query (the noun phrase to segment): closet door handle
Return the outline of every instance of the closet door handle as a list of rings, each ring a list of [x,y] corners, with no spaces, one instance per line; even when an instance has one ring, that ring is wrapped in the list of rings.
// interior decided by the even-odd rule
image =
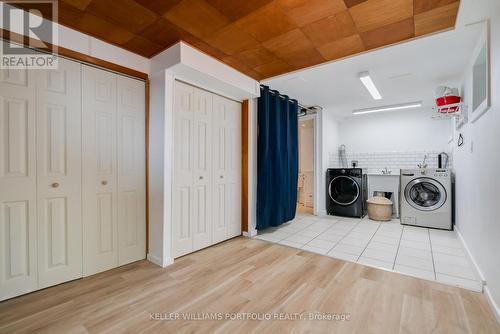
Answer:
[[[203,176],[199,176],[199,179],[202,180],[203,178]]]
[[[105,180],[103,180],[102,182],[101,180],[101,185],[106,185],[109,183]]]
[[[57,188],[61,185],[59,183],[55,182],[51,184],[51,187],[53,188]]]
[[[223,175],[220,175],[220,179],[223,179],[224,178]]]

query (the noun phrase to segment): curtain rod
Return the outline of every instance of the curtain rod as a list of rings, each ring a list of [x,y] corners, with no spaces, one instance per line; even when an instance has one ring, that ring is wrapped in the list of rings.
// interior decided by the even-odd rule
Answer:
[[[278,94],[280,98],[284,99],[285,97],[285,96],[281,94],[274,90],[269,90],[270,93],[274,95]],[[297,101],[297,103],[299,107],[304,109],[308,109],[308,107],[303,105],[304,104],[299,103],[296,99],[290,99],[293,100]]]

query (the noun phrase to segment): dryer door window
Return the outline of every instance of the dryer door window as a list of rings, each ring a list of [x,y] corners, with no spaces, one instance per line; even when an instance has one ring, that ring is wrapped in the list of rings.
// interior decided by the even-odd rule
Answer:
[[[346,206],[351,204],[355,202],[359,198],[360,194],[360,189],[358,183],[352,178],[348,176],[338,176],[333,178],[329,186],[329,194],[332,201],[339,205]]]
[[[419,178],[411,181],[405,188],[405,199],[413,208],[423,211],[433,211],[438,209],[445,203],[447,196],[445,189],[440,183],[435,180],[428,178]]]

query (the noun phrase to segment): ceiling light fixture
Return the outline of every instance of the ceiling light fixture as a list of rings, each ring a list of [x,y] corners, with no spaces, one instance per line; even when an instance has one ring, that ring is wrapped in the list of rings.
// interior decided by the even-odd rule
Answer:
[[[373,99],[378,100],[382,99],[382,97],[379,92],[370,76],[369,72],[367,71],[359,73],[359,78],[371,95]]]
[[[414,102],[403,104],[384,106],[372,108],[353,110],[353,114],[355,115],[371,113],[379,112],[384,111],[391,111],[404,109],[417,108],[422,106],[422,102],[420,101],[418,102]]]

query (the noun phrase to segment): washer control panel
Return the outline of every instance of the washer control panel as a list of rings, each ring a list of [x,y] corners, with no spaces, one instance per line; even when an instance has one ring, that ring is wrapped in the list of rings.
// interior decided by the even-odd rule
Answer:
[[[436,169],[434,173],[434,176],[437,177],[448,177],[449,175],[449,170],[445,169]]]

